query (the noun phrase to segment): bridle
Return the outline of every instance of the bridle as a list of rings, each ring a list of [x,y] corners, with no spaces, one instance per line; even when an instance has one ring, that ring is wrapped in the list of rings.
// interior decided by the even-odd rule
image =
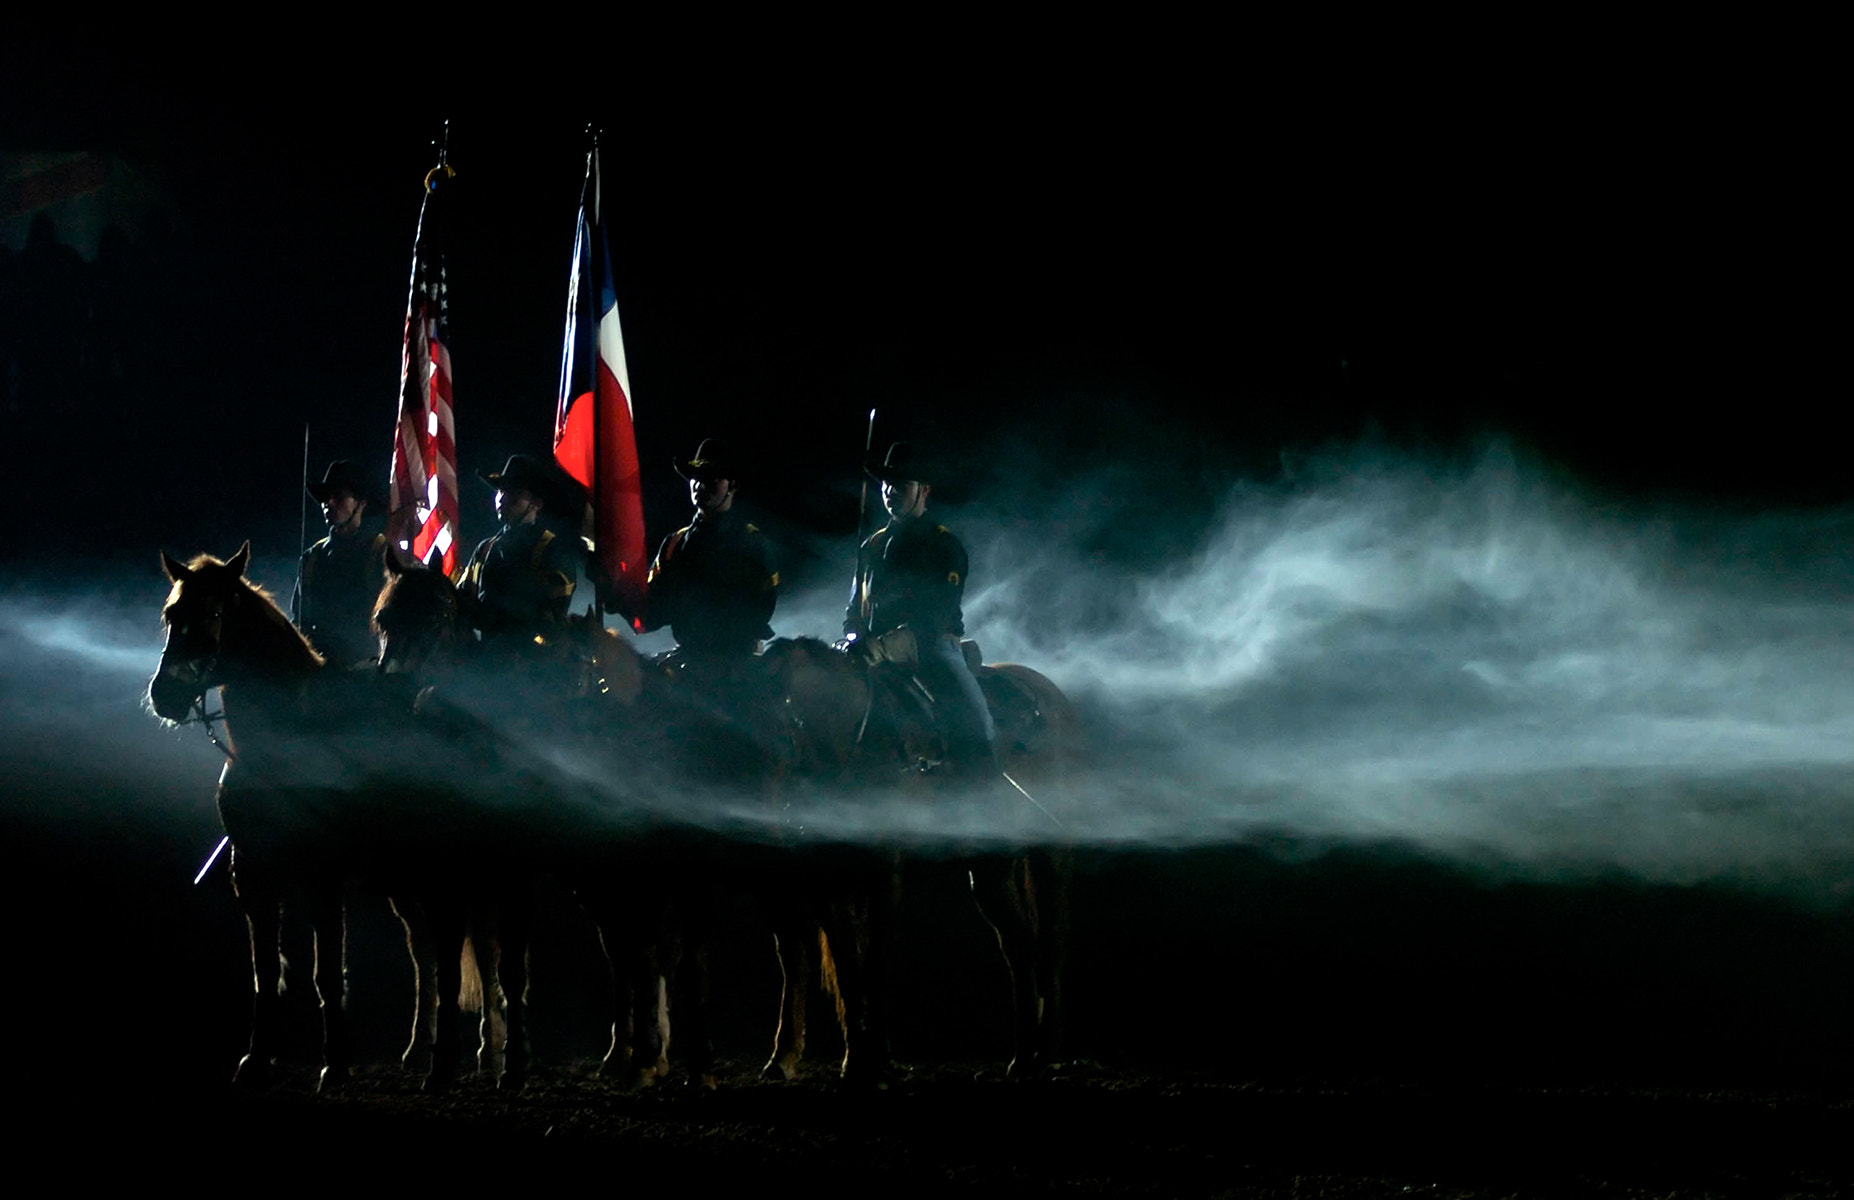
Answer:
[[[169,661],[175,649],[171,640],[176,635],[190,642],[201,641],[195,634],[196,621],[184,620],[176,623],[170,615],[167,623],[170,643],[164,651],[157,676],[182,681],[193,690],[188,705],[192,712],[174,721],[178,725],[197,723],[203,727],[210,741],[230,761],[236,755],[215,728],[214,723],[223,720],[223,711],[208,713],[205,701],[206,692],[216,685],[226,607],[225,603],[215,603],[204,616],[205,633],[210,640],[207,650],[177,662]]]

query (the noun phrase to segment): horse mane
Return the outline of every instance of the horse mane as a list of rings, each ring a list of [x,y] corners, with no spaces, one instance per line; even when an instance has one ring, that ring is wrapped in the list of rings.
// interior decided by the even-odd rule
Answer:
[[[241,588],[257,602],[253,607],[276,632],[299,646],[319,666],[325,662],[324,657],[290,619],[271,592],[243,575],[231,575],[225,561],[210,554],[200,553],[185,564],[191,578],[197,578],[200,572],[208,572],[208,581],[223,587]],[[162,621],[167,624],[172,606],[178,601],[185,580],[175,580],[162,610]]]
[[[440,602],[447,592],[454,602],[456,591],[455,583],[441,570],[421,566],[385,571],[383,586],[370,610],[369,616],[377,632],[379,614],[395,601],[419,603],[424,602]]]

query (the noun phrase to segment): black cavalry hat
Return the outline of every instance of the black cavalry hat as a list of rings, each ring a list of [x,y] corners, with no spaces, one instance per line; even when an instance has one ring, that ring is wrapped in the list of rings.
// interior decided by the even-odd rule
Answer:
[[[738,480],[738,460],[730,453],[730,449],[721,439],[707,438],[700,443],[694,456],[687,460],[676,460],[673,465],[678,474],[686,479],[697,480],[727,479]]]
[[[476,472],[483,481],[497,490],[507,492],[526,490],[561,517],[569,517],[586,499],[583,487],[555,465],[524,454],[510,455],[501,472]]]
[[[885,483],[899,484],[911,481],[932,485],[939,471],[940,464],[930,456],[919,451],[909,442],[895,442],[890,447],[884,459],[879,463],[871,459],[866,462],[865,469],[870,476]]]
[[[358,464],[349,460],[336,460],[329,463],[322,481],[306,485],[309,495],[319,503],[326,503],[339,491],[346,491],[376,508],[384,507],[385,499]]]

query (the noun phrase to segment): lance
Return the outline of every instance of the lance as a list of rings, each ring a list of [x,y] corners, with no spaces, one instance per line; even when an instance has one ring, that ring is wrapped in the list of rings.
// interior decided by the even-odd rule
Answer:
[[[302,459],[302,487],[299,497],[300,520],[299,525],[299,556],[307,551],[307,502],[309,478],[309,457],[310,427],[309,422],[305,420]]]
[[[292,601],[291,619],[300,624],[305,616],[302,610],[304,599],[304,563],[308,547],[307,538],[307,504],[309,480],[309,422],[305,420],[302,459],[302,486],[299,495],[299,542],[298,575]]]
[[[850,611],[860,612],[859,590],[862,576],[862,547],[865,540],[868,482],[867,462],[873,448],[873,432],[876,414],[876,410],[873,406],[869,411],[866,431],[865,450],[861,472],[863,477],[859,502],[859,511],[857,535],[857,560],[853,569],[852,588],[849,606]]]

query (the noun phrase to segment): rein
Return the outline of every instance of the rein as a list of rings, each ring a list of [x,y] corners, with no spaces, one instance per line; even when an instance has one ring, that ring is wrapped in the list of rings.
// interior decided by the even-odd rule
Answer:
[[[201,724],[213,745],[221,751],[228,761],[235,760],[235,754],[218,735],[212,726],[214,721],[223,719],[223,711],[208,714],[205,709],[204,693],[194,703],[194,716],[188,717],[181,723],[192,723],[196,721]]]

